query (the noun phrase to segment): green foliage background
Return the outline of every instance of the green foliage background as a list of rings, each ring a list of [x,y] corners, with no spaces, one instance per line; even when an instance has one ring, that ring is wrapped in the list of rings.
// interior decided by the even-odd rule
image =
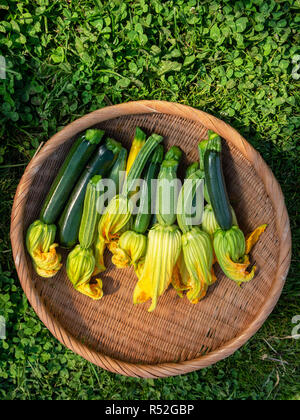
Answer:
[[[8,78],[0,81],[0,313],[7,321],[7,340],[0,340],[0,399],[300,399],[299,340],[292,339],[293,317],[300,314],[299,299],[299,198],[299,137],[299,85],[296,60],[299,53],[299,1],[251,0],[232,1],[160,0],[69,0],[0,0],[0,54],[6,58]],[[16,276],[9,241],[9,216],[16,187],[24,169],[40,143],[71,121],[89,112],[104,106],[139,99],[160,99],[187,104],[214,114],[237,128],[262,155],[279,181],[285,194],[293,235],[293,262],[283,294],[275,310],[259,332],[236,354],[212,367],[180,377],[156,380],[140,380],[114,375],[92,365],[63,347],[45,328],[28,304]]]

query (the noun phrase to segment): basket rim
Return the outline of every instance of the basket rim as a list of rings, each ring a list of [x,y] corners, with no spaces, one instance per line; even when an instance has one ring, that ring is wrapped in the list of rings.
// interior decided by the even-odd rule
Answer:
[[[14,260],[19,279],[24,292],[33,308],[40,319],[49,330],[62,344],[92,363],[112,372],[132,377],[151,378],[167,377],[188,373],[211,365],[231,355],[250,339],[257,332],[274,308],[281,294],[289,268],[291,259],[291,235],[289,219],[282,190],[271,170],[256,150],[230,125],[208,113],[189,106],[171,102],[154,100],[144,100],[124,103],[110,106],[91,112],[67,125],[60,131],[51,137],[29,163],[18,185],[12,209],[10,235]],[[42,299],[37,292],[30,277],[25,252],[23,226],[24,211],[27,193],[30,188],[34,175],[54,149],[64,142],[85,129],[104,121],[127,115],[144,114],[160,113],[179,116],[202,124],[208,129],[212,129],[227,141],[233,144],[251,164],[262,181],[273,206],[276,217],[276,228],[280,242],[276,276],[261,308],[252,321],[240,334],[217,349],[207,354],[194,359],[176,363],[146,364],[137,364],[115,359],[90,349],[68,333],[48,311]]]

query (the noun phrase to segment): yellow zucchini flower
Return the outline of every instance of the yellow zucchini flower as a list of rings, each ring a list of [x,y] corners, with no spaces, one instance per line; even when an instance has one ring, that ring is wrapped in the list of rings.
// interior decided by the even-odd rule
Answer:
[[[78,244],[69,254],[67,259],[66,268],[67,273],[68,277],[76,290],[90,297],[95,300],[100,299],[103,295],[102,287],[102,283],[100,279],[96,279],[96,284],[92,284],[90,280],[93,274],[95,267],[95,259],[93,254],[93,250],[90,248],[85,249]]]
[[[95,269],[94,267],[94,269],[93,276],[97,275],[102,272],[106,270],[105,264],[104,261],[104,253],[106,245],[105,241],[101,236],[97,235],[94,245]]]
[[[213,249],[209,235],[198,227],[194,227],[182,236],[182,249],[187,270],[189,274],[189,279],[187,283],[188,288],[187,297],[191,303],[196,303],[206,295],[208,287],[214,283],[215,277],[212,270],[213,256]]]
[[[206,232],[207,232],[212,238],[217,229],[221,229],[217,221],[213,210],[211,204],[207,204],[204,208],[201,229]],[[231,208],[232,212],[233,224],[234,225],[238,226],[236,215],[232,207]]]
[[[215,232],[214,237],[213,244],[218,263],[227,277],[237,282],[238,284],[249,281],[254,277],[256,268],[254,265],[249,273],[247,269],[250,263],[248,255],[246,255],[246,241],[243,232],[236,226],[232,226],[229,230],[225,231],[219,229]]]
[[[61,255],[56,252],[58,244],[54,243],[56,232],[56,225],[49,225],[44,223],[37,219],[28,229],[26,237],[26,247],[33,261],[36,272],[41,276],[47,278],[53,277],[60,269],[62,265],[61,262]]]
[[[117,247],[109,247],[113,254],[112,261],[118,268],[122,268],[133,265],[136,270],[139,261],[144,257],[146,253],[147,243],[147,239],[145,235],[137,233],[130,230],[123,233],[120,237],[118,242]]]
[[[148,245],[143,269],[138,282],[134,290],[133,301],[134,304],[146,302],[147,300],[152,299],[152,303],[148,311],[150,312],[154,310],[157,304],[158,297],[163,294],[171,283],[173,271],[181,250],[181,234],[179,228],[174,225],[168,226],[156,225],[149,231],[148,238]]]
[[[184,259],[183,251],[181,251],[180,255],[175,265],[172,276],[172,280],[171,282],[178,295],[178,296],[182,298],[184,296],[183,292],[189,289],[189,275]]]

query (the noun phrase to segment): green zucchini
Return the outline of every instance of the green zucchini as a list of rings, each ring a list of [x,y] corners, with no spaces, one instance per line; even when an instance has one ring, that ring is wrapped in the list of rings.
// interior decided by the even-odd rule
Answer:
[[[92,160],[88,164],[85,170],[82,174],[71,195],[63,213],[60,218],[58,223],[59,231],[59,241],[61,246],[68,248],[70,248],[77,243],[80,224],[83,208],[84,199],[87,185],[91,178],[95,175],[106,176],[109,172],[116,159],[118,154],[121,149],[121,144],[112,139],[108,138],[102,146],[100,146]]]
[[[212,132],[209,132],[209,139],[204,156],[204,163],[205,179],[210,200],[210,203],[213,209],[217,221],[222,230],[227,230],[232,227],[233,221],[231,207],[229,201],[222,169],[221,158],[221,138],[216,134]]]
[[[182,154],[182,152],[179,147],[173,146],[166,154],[158,176],[157,193],[156,211],[158,223],[164,226],[170,226],[174,224],[176,220],[176,210],[179,191],[179,187],[177,181],[177,171]]]
[[[99,182],[103,177],[100,175],[95,175],[89,182],[87,186],[84,201],[83,211],[80,225],[79,234],[79,243],[82,248],[86,249],[90,248],[95,238],[95,232],[97,224],[99,220],[100,216],[97,210],[97,203],[100,196],[101,192],[97,187]]]
[[[129,196],[130,192],[135,190],[136,181],[140,176],[150,156],[153,151],[157,146],[157,145],[161,143],[163,139],[163,137],[154,133],[148,138],[146,142],[142,147],[134,161],[128,174],[122,190],[122,195]]]
[[[43,205],[40,215],[40,220],[47,224],[54,224],[61,213],[68,198],[75,184],[91,156],[96,149],[104,134],[104,130],[93,129],[89,129],[75,141],[56,177],[48,193]]]
[[[122,147],[114,164],[109,175],[109,179],[113,181],[115,183],[116,191],[116,195],[119,194],[124,182],[126,173],[127,155],[127,150],[123,147]]]
[[[152,215],[151,214],[151,198],[156,193],[152,189],[152,180],[156,179],[163,159],[164,150],[162,145],[158,145],[152,156],[151,160],[145,169],[145,173],[143,177],[144,181],[142,188],[140,192],[140,200],[139,209],[137,214],[135,218],[132,230],[138,233],[145,233],[150,223]]]
[[[204,159],[205,153],[209,140],[207,139],[200,141],[198,145],[199,161],[199,167],[203,172],[204,174]],[[210,200],[209,195],[207,189],[207,185],[205,181],[204,186],[204,197],[207,203],[210,203]],[[208,134],[209,136],[212,131],[210,130],[208,130]]]
[[[187,233],[189,231],[195,226],[200,225],[202,219],[203,211],[203,199],[201,203],[197,202],[197,198],[199,198],[198,192],[201,191],[204,174],[199,168],[197,171],[191,173],[188,178],[186,178],[178,196],[177,213],[177,221],[179,226],[183,233]],[[196,208],[192,214],[192,210]]]

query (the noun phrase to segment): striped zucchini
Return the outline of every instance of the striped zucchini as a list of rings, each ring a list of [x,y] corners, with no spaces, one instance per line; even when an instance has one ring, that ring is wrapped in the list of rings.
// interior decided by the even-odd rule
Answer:
[[[103,177],[99,175],[95,175],[89,182],[87,186],[84,202],[83,214],[82,215],[79,232],[79,242],[81,247],[85,249],[90,248],[94,240],[96,227],[99,220],[99,216],[97,209],[97,203],[101,193],[97,187],[99,182]]]
[[[69,196],[75,184],[90,158],[103,138],[104,132],[103,130],[95,129],[88,129],[85,133],[78,138],[73,145],[57,175],[48,193],[43,205],[40,215],[40,220],[45,223],[50,224],[54,224],[60,215]]]
[[[231,228],[233,224],[232,212],[227,193],[221,162],[221,138],[215,133],[209,131],[209,141],[208,141],[204,157],[204,162],[205,180],[207,185],[207,189],[212,207],[217,221],[222,230],[227,230]]]

